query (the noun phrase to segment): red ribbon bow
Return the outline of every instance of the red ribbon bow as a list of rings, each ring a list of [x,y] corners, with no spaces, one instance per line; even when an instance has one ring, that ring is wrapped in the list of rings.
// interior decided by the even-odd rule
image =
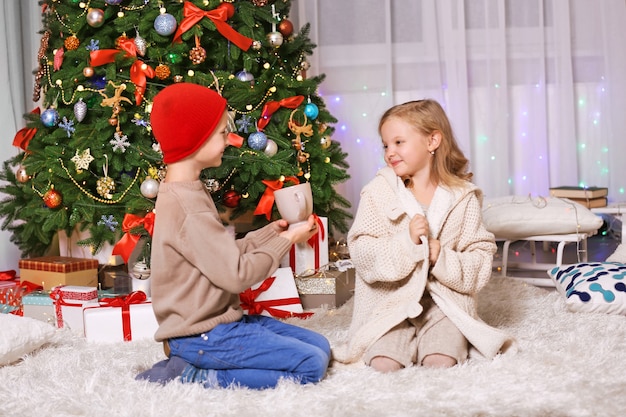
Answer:
[[[260,301],[256,301],[256,298],[262,293],[268,290],[274,282],[277,277],[269,277],[263,281],[261,285],[257,289],[253,290],[250,288],[239,294],[240,300],[240,304],[243,309],[248,311],[248,315],[257,315],[265,311],[269,312],[273,317],[280,318],[298,317],[303,318],[309,317],[313,313],[296,313],[274,308],[275,307],[300,303],[300,299],[298,297],[273,300]]]
[[[320,268],[320,241],[323,241],[325,238],[325,232],[324,225],[319,216],[313,213],[313,215],[318,226],[318,231],[306,242],[314,249],[314,269],[317,270]],[[296,245],[292,245],[290,249],[289,256],[289,264],[295,275],[296,271]]]
[[[142,291],[135,291],[125,296],[121,296],[109,298],[102,298],[99,303],[101,307],[121,307],[122,311],[122,322],[124,341],[131,341],[132,339],[131,323],[130,318],[130,306],[134,304],[141,304],[147,301],[147,295]]]
[[[13,141],[13,145],[18,147],[25,151],[26,151],[29,143],[35,135],[37,131],[37,128],[32,128],[24,127],[17,132],[15,136]],[[31,114],[40,114],[40,108],[38,107],[31,111]]]
[[[285,182],[290,181],[299,184],[298,178],[293,176],[285,177],[285,181],[275,180],[261,180],[266,185],[266,189],[259,202],[254,212],[254,216],[255,215],[265,214],[267,220],[270,220],[275,199],[274,195],[274,191],[283,188]]]
[[[107,49],[90,51],[90,60],[91,66],[101,66],[115,61],[115,56],[122,51],[125,52],[125,57],[137,57],[137,50],[133,39],[128,39],[119,40],[119,45],[120,49]],[[137,58],[132,66],[130,70],[130,79],[136,85],[135,93],[136,105],[140,105],[146,88],[147,78],[154,78],[155,72],[153,68]]]
[[[0,271],[0,281],[7,281],[15,279],[16,275],[16,271],[14,270],[8,270],[4,271]]]
[[[180,23],[174,37],[173,42],[178,43],[182,42],[182,34],[189,30],[197,23],[205,17],[210,19],[214,24],[219,33],[241,49],[247,51],[253,43],[253,40],[240,34],[226,23],[228,12],[226,8],[219,8],[209,11],[205,11],[199,8],[192,3],[188,1],[184,3],[183,19]]]
[[[130,256],[141,236],[133,234],[130,231],[138,226],[143,225],[147,232],[152,236],[154,226],[155,216],[154,212],[149,212],[144,218],[133,214],[126,214],[123,221],[122,230],[126,233],[115,245],[112,252],[113,255],[120,255],[127,264]]]
[[[277,101],[268,101],[264,106],[261,113],[261,119],[257,122],[257,127],[259,130],[263,130],[265,126],[269,123],[271,116],[281,107],[293,109],[297,108],[301,104],[305,97],[300,95],[298,96],[294,96]]]

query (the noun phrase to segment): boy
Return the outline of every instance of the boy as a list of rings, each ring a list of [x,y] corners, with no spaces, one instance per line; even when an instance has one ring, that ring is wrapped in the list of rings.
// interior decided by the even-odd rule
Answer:
[[[286,221],[278,220],[237,240],[224,228],[212,198],[199,178],[202,169],[220,166],[223,153],[228,144],[227,133],[228,117],[226,100],[213,90],[196,84],[178,83],[165,88],[155,96],[150,120],[154,136],[160,145],[168,171],[160,185],[155,208],[156,214],[151,253],[151,291],[153,307],[159,326],[154,339],[163,342],[167,358],[136,377],[163,384],[181,376],[182,383],[201,383],[206,387],[226,387],[234,384],[258,389],[274,387],[282,377],[302,383],[317,382],[325,375],[330,357],[329,343],[323,336],[309,330],[286,324],[270,317],[244,315],[239,303],[239,293],[266,278],[279,266],[279,261],[293,244],[306,241],[317,232],[313,215],[302,226],[289,229]]]

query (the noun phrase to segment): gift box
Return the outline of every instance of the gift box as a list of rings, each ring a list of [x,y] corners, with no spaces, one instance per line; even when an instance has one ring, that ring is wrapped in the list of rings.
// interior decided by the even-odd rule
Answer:
[[[278,318],[299,317],[303,317],[307,315],[303,310],[297,290],[293,274],[290,268],[279,268],[269,277],[262,282],[253,286],[240,294],[241,306],[245,313],[250,315],[259,314]]]
[[[316,271],[321,267],[329,263],[329,249],[327,231],[328,219],[325,217],[317,217],[318,227],[318,233],[309,241],[292,245],[290,251],[281,259],[280,267],[290,267],[295,275],[300,275],[308,271],[312,272]]]
[[[44,290],[50,290],[55,287],[62,285],[73,285],[80,286],[97,287],[98,281],[98,261],[94,259],[63,257],[61,256],[47,256],[43,257],[28,259],[23,259],[19,261],[20,275],[21,282],[28,281],[37,284],[41,284]]]
[[[154,335],[158,328],[158,324],[151,303],[143,292],[137,291],[124,296],[101,299],[97,305],[86,305],[83,311],[84,335],[88,341],[107,343],[125,341],[134,341],[144,339],[153,339]]]
[[[354,268],[348,268],[342,271],[338,270],[322,270],[312,276],[300,277],[295,277],[295,282],[301,301],[303,308],[307,310],[320,307],[324,305],[330,308],[336,308],[341,306],[353,296],[355,283],[355,272]]]
[[[50,297],[54,304],[55,321],[58,328],[68,328],[80,334],[84,334],[83,311],[84,307],[98,302],[98,292],[96,287],[76,286],[57,286],[50,293]]]
[[[54,303],[50,296],[49,291],[37,290],[22,296],[23,316],[32,318],[49,323],[56,323],[56,317]]]
[[[19,281],[13,280],[8,281],[0,281],[0,314],[4,314],[9,313],[21,315],[22,314],[21,307],[22,290],[19,286]]]

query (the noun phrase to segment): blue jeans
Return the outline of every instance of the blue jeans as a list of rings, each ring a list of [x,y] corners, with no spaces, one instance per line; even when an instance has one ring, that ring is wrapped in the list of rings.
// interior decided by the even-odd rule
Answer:
[[[274,387],[281,378],[290,379],[303,384],[320,381],[325,375],[330,359],[330,345],[325,337],[313,331],[285,323],[270,317],[260,315],[244,316],[240,321],[219,325],[207,333],[186,337],[168,339],[171,355],[180,357],[197,368],[214,370],[218,386],[227,387],[233,384],[257,389]]]

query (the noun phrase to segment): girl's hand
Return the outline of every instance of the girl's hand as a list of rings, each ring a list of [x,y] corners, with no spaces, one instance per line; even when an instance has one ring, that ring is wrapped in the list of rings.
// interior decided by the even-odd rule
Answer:
[[[428,241],[429,249],[429,261],[431,266],[435,264],[438,258],[441,249],[441,245],[439,240],[430,238]]]
[[[306,222],[301,223],[291,227],[284,231],[280,233],[280,236],[286,237],[288,239],[293,243],[299,243],[308,241],[318,230],[314,215],[310,215]]]
[[[426,217],[422,215],[416,214],[411,220],[409,226],[409,231],[411,239],[415,244],[421,244],[420,236],[429,236],[429,226]]]

